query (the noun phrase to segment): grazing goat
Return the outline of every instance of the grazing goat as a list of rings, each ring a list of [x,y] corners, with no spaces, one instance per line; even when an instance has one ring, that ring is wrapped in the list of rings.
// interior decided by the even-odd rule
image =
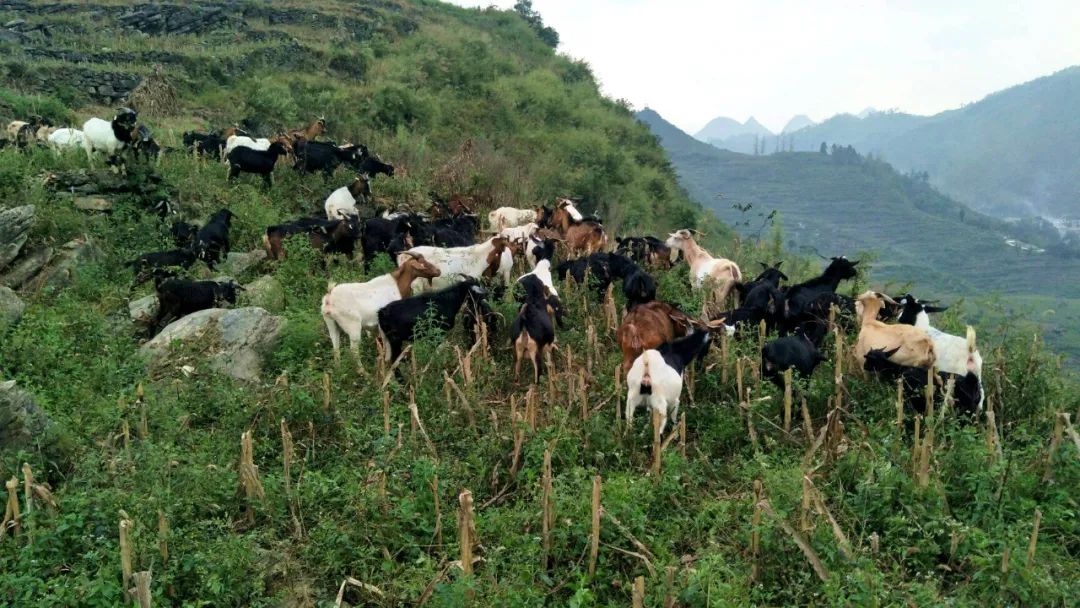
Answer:
[[[380,334],[387,345],[386,361],[395,361],[401,353],[404,343],[414,339],[417,324],[423,320],[427,326],[447,332],[453,329],[457,314],[467,299],[474,310],[482,309],[481,302],[486,298],[487,292],[475,279],[467,278],[461,282],[441,290],[421,294],[390,303],[377,312]]]
[[[132,132],[136,125],[137,115],[134,111],[128,108],[120,108],[111,122],[96,118],[90,118],[84,123],[82,128],[84,145],[88,158],[92,158],[93,152],[100,151],[105,153],[110,162],[114,162],[118,154],[126,147],[133,143]]]
[[[539,228],[535,222],[531,222],[524,225],[510,228],[505,228],[498,232],[499,236],[506,238],[510,243],[521,243],[526,242],[536,233]]]
[[[258,151],[268,151],[273,143],[279,143],[287,151],[291,150],[292,144],[288,137],[282,136],[277,137],[273,140],[266,138],[259,138],[255,139],[245,135],[234,134],[227,137],[224,152],[226,159],[232,151],[238,148],[246,148]]]
[[[905,403],[908,408],[920,414],[925,414],[926,404],[925,393],[928,376],[926,369],[898,365],[889,359],[898,352],[898,348],[893,350],[871,349],[864,358],[863,369],[880,374],[891,379],[902,379],[905,397]],[[975,414],[981,412],[984,396],[981,382],[973,369],[962,374],[938,372],[935,380],[935,401],[942,403],[944,396],[944,387],[950,378],[954,380],[953,403],[955,409],[969,418]]]
[[[337,168],[343,164],[347,164],[358,173],[365,173],[360,166],[360,162],[367,154],[367,149],[361,145],[340,146],[330,143],[301,140],[296,143],[294,153],[295,158],[293,168],[306,173],[321,171],[325,179],[329,179]]]
[[[633,415],[638,405],[643,401],[647,401],[649,406],[660,414],[660,428],[662,432],[670,418],[673,424],[677,421],[679,404],[683,382],[682,374],[686,367],[696,359],[704,356],[708,349],[711,337],[709,331],[699,330],[685,337],[664,343],[657,349],[644,350],[634,361],[627,375],[627,400],[625,416],[628,426],[632,424]]]
[[[418,280],[413,286],[415,291],[419,292],[429,288],[443,288],[461,279],[462,275],[478,279],[486,275],[491,276],[502,269],[502,255],[506,248],[506,240],[500,237],[493,237],[481,243],[465,247],[455,247],[445,248],[429,246],[419,246],[410,248],[406,253],[420,254],[442,271],[441,276],[426,288]],[[403,260],[403,254],[399,254],[398,260],[399,265]]]
[[[182,142],[185,148],[196,153],[199,156],[211,156],[215,158],[223,158],[226,145],[226,139],[216,133],[205,134],[191,131],[182,134]]]
[[[601,251],[607,246],[607,236],[602,225],[597,221],[590,219],[575,219],[570,212],[572,205],[568,206],[564,198],[562,203],[555,209],[550,220],[552,225],[558,232],[572,254],[582,252],[588,255]]]
[[[523,209],[511,207],[500,207],[488,213],[489,231],[493,233],[500,233],[503,229],[519,227],[529,223],[535,223],[539,224],[542,213],[539,209],[535,210],[531,209]]]
[[[193,249],[198,258],[206,262],[212,270],[223,256],[227,255],[230,250],[229,232],[231,227],[231,219],[236,216],[228,209],[220,209],[209,220],[196,234]]]
[[[312,141],[325,132],[325,118],[319,117],[308,126],[302,129],[293,130],[289,132],[289,137],[294,141],[304,140],[307,141]]]
[[[132,130],[131,135],[132,143],[132,147],[137,155],[142,155],[149,159],[156,158],[160,155],[162,150],[158,143],[154,140],[148,127],[142,124],[137,124]]]
[[[787,327],[792,328],[810,317],[814,317],[811,310],[812,303],[827,294],[835,293],[841,281],[851,279],[857,276],[856,266],[861,262],[853,262],[844,257],[831,257],[831,262],[819,276],[798,284],[789,287],[785,295],[784,312]],[[828,307],[826,305],[825,310],[827,314]]]
[[[629,310],[635,306],[655,300],[657,287],[654,279],[649,274],[638,268],[636,268],[624,277],[622,285],[624,295],[626,299],[626,309]]]
[[[270,258],[278,260],[285,258],[284,242],[288,237],[299,234],[306,234],[312,247],[319,251],[330,254],[339,253],[351,257],[355,250],[355,243],[361,236],[360,224],[356,217],[348,216],[344,219],[326,220],[319,218],[306,218],[284,224],[268,227],[264,236],[264,245]]]
[[[177,220],[171,224],[170,232],[177,247],[191,247],[195,240],[197,234],[200,228],[198,224],[181,221]]]
[[[627,373],[635,359],[645,350],[654,349],[665,343],[686,335],[693,328],[693,321],[684,313],[672,304],[656,300],[632,307],[626,314],[615,336],[623,355],[622,366],[622,373]]]
[[[167,251],[146,253],[124,264],[132,269],[135,276],[135,285],[140,284],[152,276],[148,271],[173,267],[190,268],[195,262],[197,258],[193,252],[187,249],[178,249]]]
[[[544,238],[534,235],[523,246],[525,253],[525,257],[530,267],[533,268],[542,260],[553,261],[556,247],[556,239]]]
[[[411,217],[407,215],[391,219],[386,219],[378,217],[369,219],[365,221],[361,239],[364,269],[369,270],[371,261],[380,253],[388,253],[393,260],[404,250],[413,246],[414,242],[411,234],[413,226]]]
[[[929,320],[928,313],[944,312],[949,307],[940,307],[918,300],[910,294],[906,294],[898,301],[902,308],[898,320],[900,324],[912,325],[924,330],[934,343],[935,353],[935,367],[941,372],[962,375],[971,370],[981,378],[983,358],[976,347],[976,337],[974,327],[968,326],[964,337],[948,334],[931,326]]]
[[[454,217],[464,214],[473,214],[472,208],[476,204],[471,197],[465,197],[457,194],[450,197],[449,201],[445,201],[438,196],[433,190],[429,194],[432,199],[431,213],[433,217],[437,218]]]
[[[608,286],[615,279],[625,279],[633,273],[641,270],[630,259],[622,255],[613,253],[599,252],[585,257],[563,262],[556,267],[556,273],[560,280],[564,280],[568,276],[581,285],[585,285],[586,281],[593,287],[601,298],[605,295]]]
[[[81,149],[85,150],[87,145],[85,135],[82,130],[71,128],[59,128],[48,136],[48,144],[58,153],[64,150],[71,149]]]
[[[150,326],[153,335],[173,321],[198,311],[217,307],[223,303],[235,304],[238,290],[244,289],[233,282],[221,283],[210,281],[193,281],[181,279],[167,279],[157,285],[156,290],[159,301],[159,312]]]
[[[903,366],[927,368],[934,365],[936,356],[933,342],[924,330],[910,325],[888,325],[878,320],[878,315],[886,302],[895,303],[890,297],[873,291],[867,291],[856,299],[856,314],[862,322],[855,347],[855,352],[859,365],[863,366],[866,353],[873,349],[896,350],[889,360]]]
[[[638,237],[617,237],[616,253],[625,255],[635,262],[656,268],[668,269],[672,266],[678,255],[679,251],[668,247],[664,241],[652,236]]]
[[[359,362],[359,346],[362,330],[378,326],[378,311],[389,303],[412,296],[412,282],[419,278],[429,279],[439,276],[440,271],[419,255],[409,255],[396,270],[363,283],[328,284],[328,293],[322,299],[321,312],[332,343],[335,362],[340,360],[340,333],[344,332],[350,339],[350,349]]]
[[[378,174],[382,174],[388,177],[393,177],[395,173],[395,169],[393,165],[384,162],[377,157],[369,153],[365,149],[365,153],[358,160],[355,164],[355,168],[358,172],[367,174],[373,177]]]
[[[536,275],[526,275],[519,280],[525,292],[525,301],[521,306],[510,330],[511,343],[514,349],[515,359],[514,375],[516,379],[520,377],[521,362],[528,358],[534,369],[533,382],[538,382],[544,371],[544,361],[555,338],[554,324],[552,318],[556,311],[551,304],[552,294]]]
[[[286,149],[281,143],[275,142],[265,151],[252,149],[242,146],[237,147],[227,154],[227,158],[229,166],[228,180],[232,181],[242,173],[249,173],[261,175],[265,186],[270,187],[272,183],[272,174],[278,158],[286,154]]]
[[[710,281],[713,285],[712,298],[715,303],[722,306],[734,285],[742,279],[742,274],[737,264],[733,261],[723,258],[714,257],[697,243],[690,229],[681,229],[669,235],[666,244],[670,248],[681,251],[690,266],[690,282],[692,288],[699,289],[703,287]]]
[[[783,373],[788,369],[794,369],[803,377],[809,378],[818,365],[828,359],[818,349],[814,342],[799,327],[793,335],[778,338],[767,343],[761,349],[761,366],[762,374],[778,386],[783,386]]]
[[[341,219],[347,216],[358,217],[359,213],[356,206],[358,199],[365,202],[372,196],[368,175],[360,174],[349,185],[334,190],[327,198],[324,205],[327,220]]]

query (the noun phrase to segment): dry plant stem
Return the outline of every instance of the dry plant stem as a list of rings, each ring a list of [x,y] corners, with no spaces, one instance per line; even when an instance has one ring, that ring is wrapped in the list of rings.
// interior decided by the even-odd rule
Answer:
[[[461,569],[466,576],[471,576],[473,572],[473,545],[475,541],[475,527],[473,517],[473,499],[472,494],[468,489],[464,489],[458,496],[460,506],[458,518]]]
[[[158,510],[158,541],[159,551],[163,564],[167,564],[169,560],[169,550],[168,546],[169,526],[165,514],[163,510]]]
[[[791,367],[784,372],[783,419],[783,424],[784,432],[790,434],[792,417],[792,386],[793,380]]]
[[[762,499],[758,504],[763,512],[768,515],[788,534],[803,553],[811,565],[819,579],[826,582],[830,576],[829,572],[821,561],[819,557],[804,537],[782,518],[778,516],[766,499]]]
[[[335,608],[339,608],[343,605],[345,590],[347,586],[352,586],[366,591],[380,598],[385,597],[383,592],[376,586],[360,581],[353,577],[348,577],[341,582],[335,603]]]
[[[152,575],[150,571],[143,571],[134,574],[134,596],[137,603],[140,608],[151,608],[152,603],[151,598],[150,588],[152,580]]]
[[[133,523],[122,510],[119,524],[119,540],[121,555],[122,577],[123,590],[127,596],[132,585],[133,570],[132,559],[133,561],[132,553],[133,551],[130,538],[130,533]]]
[[[673,566],[667,566],[665,570],[665,577],[666,587],[664,603],[663,604],[664,608],[674,608],[675,604],[674,591],[674,580],[676,568]]]
[[[632,591],[632,608],[644,608],[645,586],[645,581],[643,576],[639,576],[634,579]]]
[[[1026,565],[1030,568],[1034,561],[1038,540],[1042,516],[1042,511],[1036,508],[1034,518],[1033,527],[1028,547]]]
[[[755,480],[753,485],[754,507],[752,520],[751,541],[751,545],[750,549],[752,564],[750,578],[751,583],[756,582],[760,577],[760,565],[759,561],[760,543],[760,534],[759,529],[761,521],[763,494],[762,482],[759,480]]]
[[[600,474],[593,477],[591,508],[592,523],[590,537],[589,553],[588,574],[591,579],[595,575],[598,553],[602,510],[601,505],[601,492],[602,482]]]
[[[554,508],[552,494],[551,448],[544,451],[542,479],[542,534],[543,566],[546,571],[551,566],[552,534],[554,523]]]

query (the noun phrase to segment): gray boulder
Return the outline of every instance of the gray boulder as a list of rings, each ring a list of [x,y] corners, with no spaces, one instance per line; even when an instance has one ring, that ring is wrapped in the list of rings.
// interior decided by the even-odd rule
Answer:
[[[40,270],[52,259],[53,249],[45,244],[37,247],[23,251],[23,255],[14,262],[0,277],[0,284],[14,289],[18,289],[35,277]]]
[[[139,325],[148,326],[156,316],[159,310],[159,301],[156,295],[152,294],[129,302],[129,313],[132,321]]]
[[[38,406],[30,394],[16,387],[14,381],[0,382],[0,452],[13,451],[36,446],[47,447],[52,441],[53,423],[46,413]]]
[[[245,272],[257,266],[267,259],[267,254],[265,250],[259,249],[248,252],[230,252],[218,270],[232,276],[240,276]]]
[[[11,289],[4,286],[0,286],[0,334],[20,321],[26,306]]]
[[[16,207],[0,211],[0,268],[4,268],[18,256],[28,237],[28,233],[34,223],[35,209],[33,205]]]
[[[276,278],[270,275],[265,275],[244,286],[244,291],[241,296],[246,305],[259,307],[274,313],[279,313],[284,311],[286,305],[284,288]]]
[[[139,349],[152,366],[175,368],[190,365],[197,369],[206,364],[213,370],[241,380],[252,381],[260,379],[264,358],[272,352],[287,321],[256,306],[233,309],[208,309],[194,313],[174,322]]]
[[[55,259],[55,263],[40,273],[37,280],[40,287],[58,289],[70,285],[78,271],[79,266],[103,260],[105,256],[98,246],[88,239],[78,238],[63,245]]]

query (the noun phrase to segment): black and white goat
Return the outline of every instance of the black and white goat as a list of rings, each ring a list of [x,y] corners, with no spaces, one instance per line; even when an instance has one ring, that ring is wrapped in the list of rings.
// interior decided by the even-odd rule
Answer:
[[[902,308],[898,319],[899,323],[910,325],[923,329],[934,343],[935,365],[938,371],[962,377],[972,373],[978,381],[981,389],[982,358],[976,346],[976,333],[972,326],[967,326],[966,333],[963,337],[945,333],[931,326],[928,314],[946,311],[948,306],[934,306],[928,302],[920,301],[910,294],[905,294],[898,301]],[[981,412],[982,404],[981,397],[976,407]]]
[[[657,349],[646,350],[635,359],[627,375],[627,401],[625,415],[628,426],[632,421],[633,415],[638,405],[646,400],[651,408],[660,414],[660,429],[664,428],[669,419],[674,423],[678,417],[678,411],[683,382],[683,371],[696,359],[702,357],[707,353],[711,337],[708,331],[700,330],[685,337],[663,344]]]

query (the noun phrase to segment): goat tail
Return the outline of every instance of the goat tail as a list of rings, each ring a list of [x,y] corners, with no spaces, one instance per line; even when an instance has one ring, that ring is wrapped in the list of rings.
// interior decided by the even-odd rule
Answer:
[[[636,351],[641,351],[643,348],[640,336],[637,328],[635,324],[631,322],[626,325],[626,332],[629,346]]]
[[[640,383],[641,387],[651,387],[651,377],[649,364],[650,358],[647,353],[643,353],[643,369],[642,378]],[[642,392],[645,393],[644,389]]]
[[[967,345],[969,357],[976,352],[976,334],[975,330],[973,326],[968,325],[966,331],[966,335]]]
[[[268,234],[264,233],[263,236],[263,241],[264,247],[269,255],[267,256],[273,257],[273,253],[271,245]]]

